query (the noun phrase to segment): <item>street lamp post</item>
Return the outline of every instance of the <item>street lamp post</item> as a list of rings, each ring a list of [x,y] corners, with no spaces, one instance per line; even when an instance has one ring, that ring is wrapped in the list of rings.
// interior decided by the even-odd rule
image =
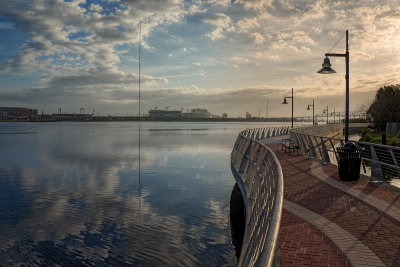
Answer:
[[[349,128],[349,61],[348,34],[348,30],[346,30],[346,51],[344,54],[330,53],[325,53],[326,59],[325,57],[324,62],[322,65],[322,69],[318,71],[318,73],[323,74],[327,74],[336,73],[336,71],[331,68],[331,66],[330,61],[328,57],[330,56],[337,57],[345,57],[346,67],[346,98],[345,119],[345,142],[348,142]]]
[[[284,100],[282,104],[288,104],[286,99],[289,98],[293,99],[292,100],[292,111],[291,124],[291,128],[293,128],[293,122],[294,118],[293,113],[293,105],[294,101],[293,94],[293,87],[292,90],[292,96],[290,97],[286,96],[285,95]]]
[[[310,106],[312,106],[313,108],[313,127],[315,125],[314,121],[314,106],[315,108],[314,101],[314,97],[313,99],[313,104],[312,105],[308,105],[307,110],[310,110]]]
[[[326,124],[328,124],[328,114],[329,114],[328,110],[328,106],[327,105],[326,109],[323,110],[323,113],[326,113]]]
[[[335,123],[335,118],[336,114],[335,109],[334,110],[331,114],[332,115],[334,115],[334,125]]]

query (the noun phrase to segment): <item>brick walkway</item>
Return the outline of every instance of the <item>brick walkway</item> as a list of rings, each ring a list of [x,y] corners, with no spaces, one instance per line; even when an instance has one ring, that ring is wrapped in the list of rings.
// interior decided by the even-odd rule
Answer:
[[[303,156],[293,153],[289,156],[281,151],[281,144],[267,144],[275,153],[282,167],[284,178],[284,208],[280,236],[280,243],[282,266],[400,266],[400,196],[394,192],[388,191],[362,180],[355,182],[343,182],[338,178],[337,168],[322,165]]]

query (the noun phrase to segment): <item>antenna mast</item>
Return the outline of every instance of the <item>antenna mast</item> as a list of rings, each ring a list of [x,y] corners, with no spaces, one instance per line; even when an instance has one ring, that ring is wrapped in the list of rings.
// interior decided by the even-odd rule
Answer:
[[[141,168],[141,93],[141,86],[141,75],[141,71],[140,73],[141,67],[141,20],[139,23],[139,48],[138,46],[139,52],[139,57],[138,55],[139,61],[139,72],[138,70],[139,76],[138,80],[139,84],[139,96],[138,94],[139,102],[139,109],[138,134],[139,143],[138,146],[139,157],[138,168],[139,166],[138,175],[138,180],[139,184],[138,188],[139,194],[139,209],[141,205],[141,197],[140,199],[141,193],[141,172],[140,174]]]
[[[140,29],[139,36],[139,68],[139,122],[140,124],[141,116],[141,84],[141,20],[139,23],[139,31]]]

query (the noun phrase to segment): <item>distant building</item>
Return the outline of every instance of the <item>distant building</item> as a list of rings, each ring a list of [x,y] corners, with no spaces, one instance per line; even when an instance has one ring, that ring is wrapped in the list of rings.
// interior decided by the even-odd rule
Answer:
[[[195,118],[210,118],[212,116],[211,113],[209,113],[207,109],[203,109],[197,108],[195,109],[191,109],[191,112],[190,117]]]
[[[29,119],[37,116],[37,111],[36,109],[32,109],[16,107],[0,107],[0,119],[3,120],[12,120],[25,119]]]
[[[197,108],[195,109],[187,110],[188,112],[183,113],[182,110],[161,110],[153,109],[149,111],[149,118],[152,119],[181,119],[179,118],[188,119],[198,119],[211,118],[215,118],[219,116],[217,116],[212,115],[207,109],[203,109]]]
[[[246,119],[250,119],[252,117],[250,113],[248,112],[246,112]]]
[[[171,110],[158,110],[154,109],[149,111],[149,118],[152,119],[161,119],[159,118],[165,119],[180,118],[182,117],[182,113],[181,111]]]
[[[222,114],[223,119],[227,119],[228,117],[227,113],[223,113],[223,116]]]
[[[67,120],[91,120],[92,118],[92,114],[70,114],[64,113],[66,114],[52,114],[52,117],[56,120],[64,121]]]

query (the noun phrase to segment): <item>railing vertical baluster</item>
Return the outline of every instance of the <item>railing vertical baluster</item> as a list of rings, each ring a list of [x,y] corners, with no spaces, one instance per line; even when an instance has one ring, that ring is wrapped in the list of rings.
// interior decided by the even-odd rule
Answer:
[[[373,178],[383,181],[383,176],[379,160],[378,158],[373,144],[370,145],[372,162],[371,167],[371,178]]]
[[[322,163],[326,164],[330,162],[328,151],[326,147],[325,142],[323,139],[323,137],[321,137],[321,141],[322,151],[321,150],[322,156]]]
[[[399,166],[393,151],[390,147],[389,150],[393,160],[393,162],[396,167],[399,168]],[[400,178],[400,170],[398,169],[397,170],[397,174]]]
[[[313,142],[312,141],[310,135],[307,135],[308,142],[309,152],[308,151],[309,158],[316,158],[316,154]]]
[[[333,143],[332,138],[329,138],[330,143],[334,153],[336,162],[338,164],[339,161],[337,152],[335,148],[335,145]]]

